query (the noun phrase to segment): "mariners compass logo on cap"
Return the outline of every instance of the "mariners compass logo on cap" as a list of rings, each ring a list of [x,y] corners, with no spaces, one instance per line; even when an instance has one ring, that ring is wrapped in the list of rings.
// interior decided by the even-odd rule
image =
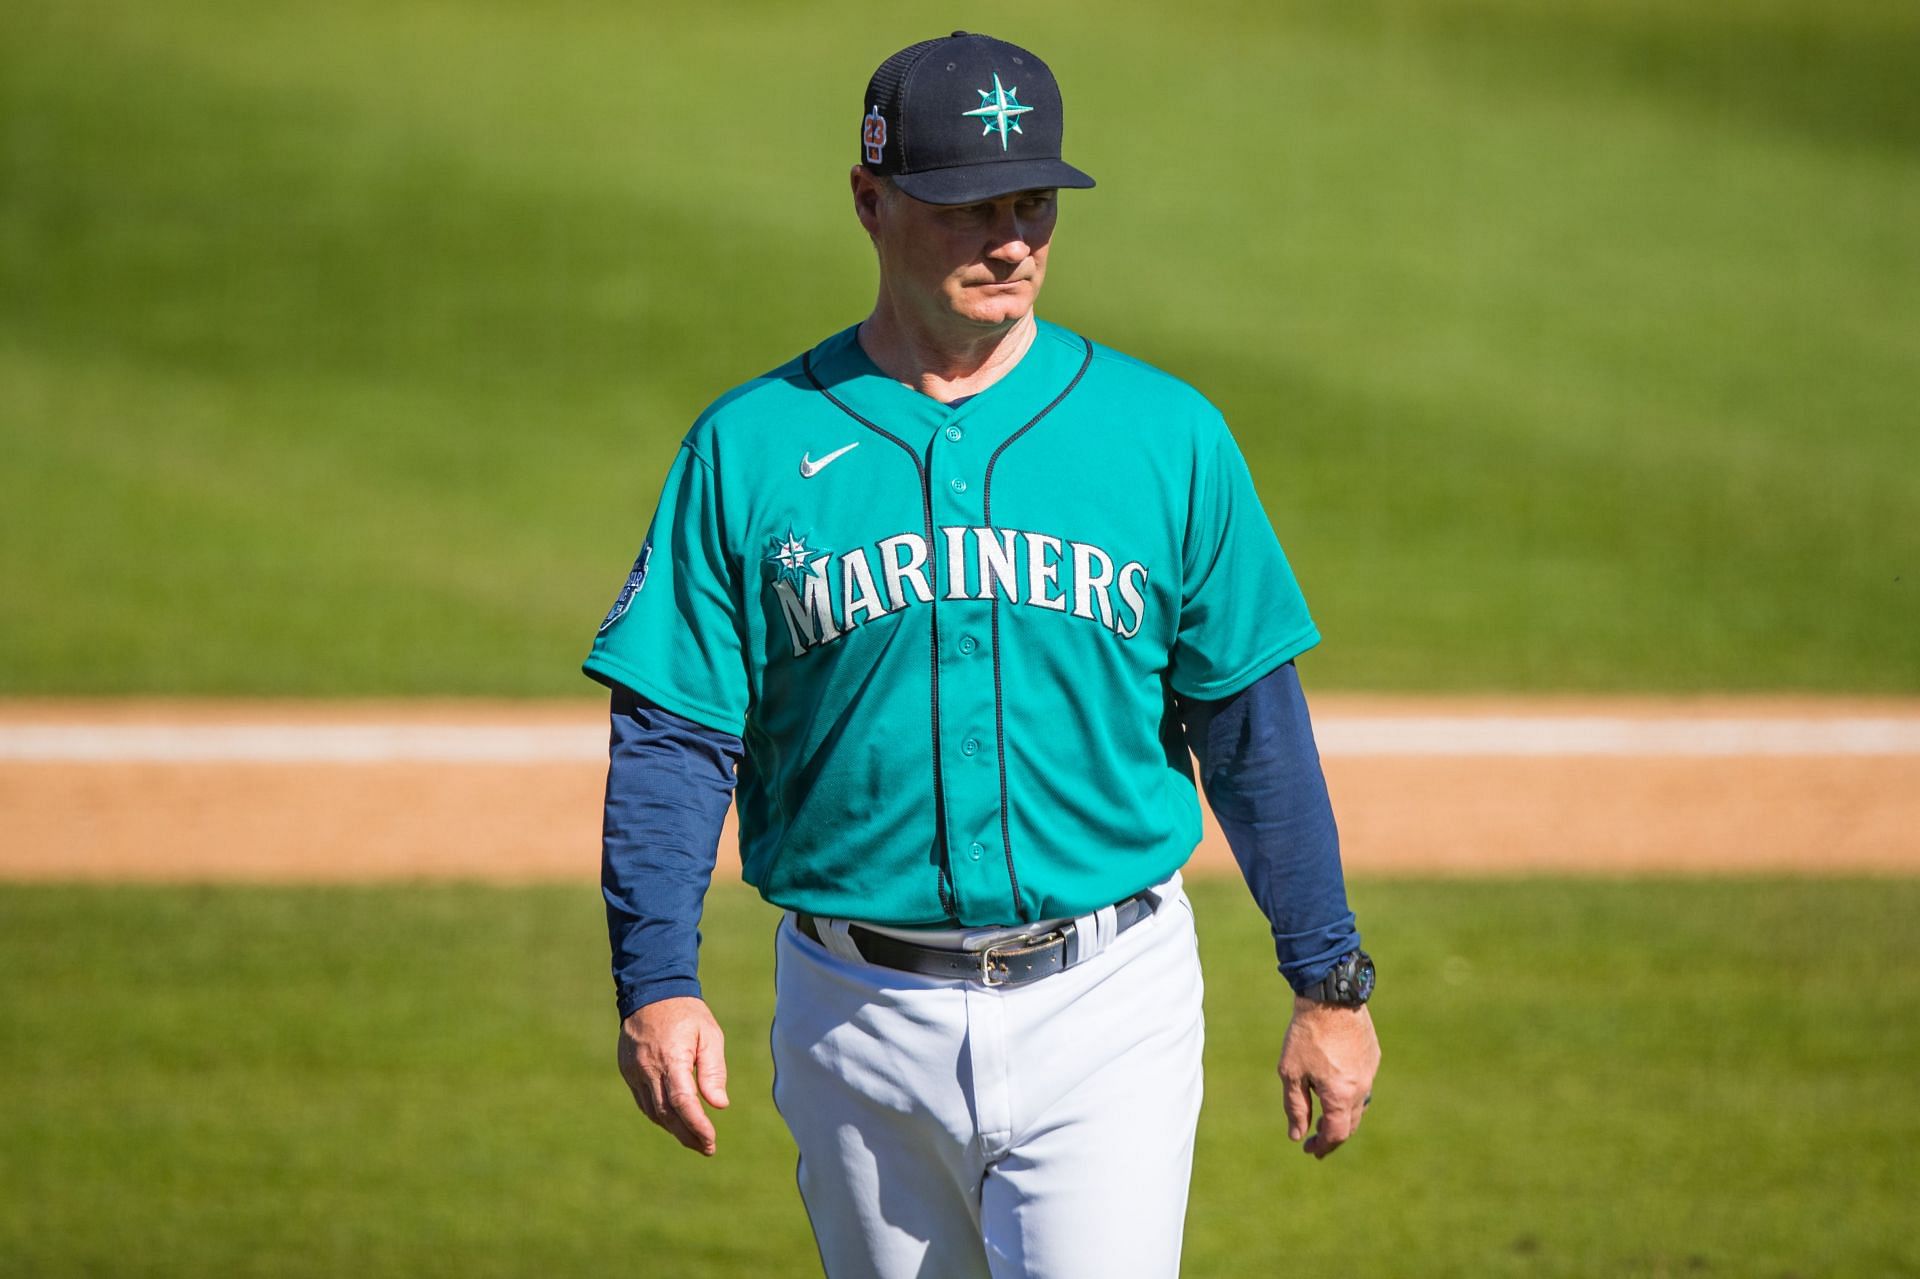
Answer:
[[[1025,48],[982,35],[956,31],[952,36],[924,41],[894,54],[874,72],[862,102],[862,163],[873,173],[888,177],[909,196],[933,204],[966,204],[1027,190],[1093,187],[1094,179],[1061,159],[1063,111],[1059,86],[1045,62]]]
[[[962,114],[986,120],[982,136],[993,133],[997,127],[1000,136],[1001,150],[1006,151],[1008,131],[1023,132],[1018,117],[1033,110],[1030,106],[1020,104],[1017,97],[1017,88],[1002,88],[999,75],[994,73],[992,91],[978,90],[983,104],[976,109]]]

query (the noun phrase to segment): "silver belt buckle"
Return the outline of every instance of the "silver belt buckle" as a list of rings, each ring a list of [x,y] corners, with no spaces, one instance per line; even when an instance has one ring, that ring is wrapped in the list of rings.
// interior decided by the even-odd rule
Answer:
[[[980,952],[981,964],[981,983],[988,988],[996,988],[1007,983],[995,979],[995,962],[998,957],[995,953],[1004,947],[1010,950],[1022,948],[1025,939],[1011,939],[998,945],[986,947]],[[1006,970],[1003,960],[999,971],[1004,977]]]
[[[1016,937],[985,948],[981,952],[981,983],[988,988],[996,988],[1009,984],[1003,955],[996,952],[1010,954],[1037,950],[1056,943],[1064,943],[1069,934],[1070,925],[1041,934]],[[995,962],[1000,964],[1001,981],[995,979]]]

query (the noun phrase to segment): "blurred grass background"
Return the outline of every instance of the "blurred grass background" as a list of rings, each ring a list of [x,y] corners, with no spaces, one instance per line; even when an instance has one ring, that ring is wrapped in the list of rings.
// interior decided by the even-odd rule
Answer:
[[[18,887],[0,893],[0,1269],[9,1276],[491,1276],[633,1274],[670,1279],[818,1274],[785,1131],[768,1098],[771,911],[738,884],[715,889],[705,936],[707,992],[727,1031],[734,1106],[720,1118],[721,1154],[703,1162],[644,1124],[612,1068],[613,1012],[594,894],[566,886],[511,889],[425,885],[358,889]],[[1920,1111],[1910,1067],[1920,1052],[1920,965],[1910,924],[1920,906],[1918,882],[1360,882],[1355,907],[1392,956],[1375,1009],[1387,1050],[1375,1104],[1358,1141],[1322,1165],[1287,1146],[1274,1064],[1288,1010],[1260,918],[1237,883],[1193,883],[1208,978],[1208,1078],[1183,1272],[1190,1276],[1885,1276],[1920,1273],[1910,1211]]]
[[[1894,0],[1050,3],[1006,15],[925,5],[508,3],[16,0],[0,8],[0,693],[589,694],[576,663],[635,551],[675,440],[707,400],[865,313],[873,268],[843,194],[866,74],[893,48],[961,25],[1035,46],[1065,83],[1068,151],[1102,186],[1067,196],[1044,312],[1195,382],[1228,411],[1328,640],[1310,659],[1315,687],[1402,689],[1788,689],[1920,692],[1920,7]],[[599,903],[579,886],[325,889],[0,887],[0,1275],[793,1275],[814,1266],[784,1131],[767,1100],[768,912],[735,886],[715,890],[705,968],[736,1070],[721,1159],[700,1163],[641,1126],[615,1074]],[[1354,901],[1384,959],[1382,1100],[1359,1144],[1318,1168],[1286,1149],[1272,1065],[1284,1012],[1261,926],[1237,884],[1196,883],[1209,976],[1209,1091],[1189,1229],[1188,1274],[1877,1276],[1920,1273],[1907,1213],[1920,1118],[1913,882],[1360,882]]]
[[[865,313],[873,267],[844,195],[865,75],[892,48],[961,25],[982,25],[1041,50],[1066,85],[1068,150],[1102,185],[1067,197],[1045,313],[1192,380],[1228,410],[1327,637],[1312,672],[1318,687],[1920,690],[1920,162],[1920,7],[1897,0],[1541,0],[1051,4],[1000,15],[944,6],[361,0],[273,5],[14,0],[0,24],[0,693],[582,693],[576,663],[639,542],[674,441],[709,398]]]

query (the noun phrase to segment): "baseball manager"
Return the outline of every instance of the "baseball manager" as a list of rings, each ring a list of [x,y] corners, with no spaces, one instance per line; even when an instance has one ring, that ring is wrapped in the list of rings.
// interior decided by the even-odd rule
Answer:
[[[776,935],[775,1100],[799,1147],[799,1186],[829,1276],[1170,1276],[1177,1272],[1201,1082],[1202,988],[1193,921],[1178,874],[1201,835],[1197,772],[1272,933],[1294,1004],[1278,1067],[1291,1137],[1324,1158],[1358,1128],[1380,1055],[1366,1005],[1374,977],[1346,902],[1335,828],[1294,661],[1320,638],[1234,440],[1217,409],[1182,381],[1036,316],[1062,189],[1095,185],[1061,158],[1062,94],[1046,64],[1020,46],[958,32],[899,51],[876,70],[861,101],[852,208],[878,255],[878,296],[868,317],[718,398],[683,438],[634,566],[597,635],[584,669],[613,690],[602,870],[621,1026],[619,1066],[642,1112],[693,1150],[716,1151],[710,1107],[728,1105],[722,1032],[700,996],[697,925],[735,782],[744,876],[783,913]]]

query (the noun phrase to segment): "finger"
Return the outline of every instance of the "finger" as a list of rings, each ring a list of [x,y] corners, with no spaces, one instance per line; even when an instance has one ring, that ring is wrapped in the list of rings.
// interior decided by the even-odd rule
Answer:
[[[1357,1126],[1357,1111],[1344,1103],[1328,1104],[1328,1099],[1323,1096],[1320,1122],[1314,1134],[1305,1144],[1306,1152],[1318,1158],[1325,1158],[1349,1139]]]
[[[1304,1079],[1291,1077],[1283,1074],[1283,1103],[1288,1122],[1289,1140],[1297,1142],[1307,1135],[1311,1123],[1311,1105]]]
[[[687,1065],[676,1065],[668,1077],[666,1088],[666,1108],[680,1123],[694,1140],[690,1142],[683,1138],[683,1144],[711,1155],[716,1147],[716,1134],[702,1105],[692,1072]]]
[[[683,1144],[698,1145],[668,1101],[668,1086],[665,1068],[638,1067],[640,1082],[632,1086],[636,1102],[643,1115],[656,1125],[667,1131]]]
[[[709,1153],[699,1138],[689,1131],[685,1124],[674,1111],[667,1109],[652,1117],[654,1123],[668,1133],[684,1147],[703,1154]]]
[[[723,1109],[728,1107],[730,1103],[727,1091],[727,1072],[722,1038],[716,1028],[704,1036],[697,1051],[696,1077],[700,1094],[712,1106]]]

